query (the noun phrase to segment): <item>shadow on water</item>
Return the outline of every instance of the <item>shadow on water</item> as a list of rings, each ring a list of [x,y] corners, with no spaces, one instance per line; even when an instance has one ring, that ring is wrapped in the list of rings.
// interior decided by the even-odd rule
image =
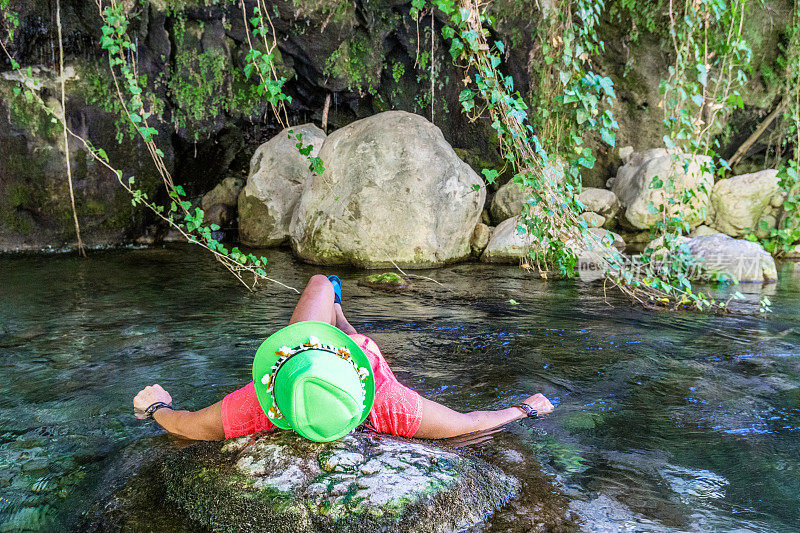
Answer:
[[[779,287],[741,287],[752,310],[765,290],[774,303],[772,316],[710,316],[642,310],[603,296],[601,286],[539,280],[514,267],[465,264],[425,272],[442,285],[418,280],[408,293],[385,294],[356,285],[363,272],[329,268],[344,280],[345,309],[352,323],[377,341],[400,380],[431,398],[461,410],[505,407],[539,391],[555,402],[557,411],[543,420],[520,422],[471,446],[473,452],[519,476],[524,492],[476,531],[702,531],[711,530],[790,531],[800,529],[800,375],[798,307],[800,267],[784,263]],[[0,257],[3,294],[0,303],[0,531],[73,528],[103,499],[162,453],[173,453],[179,442],[131,416],[130,399],[144,385],[158,382],[171,392],[178,406],[194,410],[214,402],[249,381],[251,356],[262,339],[288,322],[297,295],[272,284],[250,294],[206,256],[187,247],[93,253],[86,262],[72,256],[17,255]],[[269,275],[299,289],[318,268],[297,263],[286,253],[270,250]],[[174,530],[197,531],[189,524],[143,511],[136,522],[145,529],[166,519]]]

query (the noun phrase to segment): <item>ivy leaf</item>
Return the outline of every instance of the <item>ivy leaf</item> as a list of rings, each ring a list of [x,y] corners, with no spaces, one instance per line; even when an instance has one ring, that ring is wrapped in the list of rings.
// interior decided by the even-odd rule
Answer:
[[[490,184],[494,182],[498,175],[498,171],[494,169],[482,169],[482,173],[486,180],[486,182]]]
[[[696,68],[698,72],[698,80],[705,88],[707,85],[708,70],[703,63],[697,63]]]
[[[608,77],[604,77],[599,79],[599,85],[610,98],[615,98],[615,94],[613,81]]]
[[[615,145],[615,136],[613,132],[609,129],[603,128],[601,131],[601,139],[607,144],[612,147],[616,146]]]

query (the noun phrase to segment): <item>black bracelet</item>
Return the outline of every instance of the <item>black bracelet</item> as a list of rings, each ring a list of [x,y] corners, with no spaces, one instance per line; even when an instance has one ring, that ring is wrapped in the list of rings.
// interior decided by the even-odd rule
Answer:
[[[513,406],[519,409],[525,413],[526,417],[535,419],[539,417],[538,411],[537,411],[529,405],[525,403],[521,403]]]
[[[173,409],[172,403],[159,402],[155,402],[147,408],[144,412],[146,418],[153,418],[154,413],[159,409],[166,408]]]

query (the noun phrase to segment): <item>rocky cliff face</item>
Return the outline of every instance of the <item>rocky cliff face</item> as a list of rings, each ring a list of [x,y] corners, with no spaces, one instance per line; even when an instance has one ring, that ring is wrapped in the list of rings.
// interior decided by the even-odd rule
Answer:
[[[278,40],[277,69],[288,80],[285,90],[293,99],[288,111],[291,124],[321,123],[326,97],[330,97],[328,132],[381,111],[396,109],[424,115],[443,131],[444,137],[478,173],[482,167],[502,168],[493,132],[486,122],[471,123],[461,114],[458,98],[464,73],[453,64],[439,30],[446,21],[424,16],[418,24],[409,17],[410,2],[398,0],[345,1],[329,0],[283,0],[270,3]],[[140,73],[146,77],[159,111],[157,142],[176,181],[197,198],[228,176],[242,177],[257,146],[280,131],[263,102],[254,96],[254,86],[243,74],[248,41],[239,3],[226,0],[144,0],[127,2]],[[0,238],[1,248],[60,246],[74,241],[58,125],[14,93],[9,61],[3,58],[0,62]],[[154,194],[162,189],[154,168],[139,140],[132,138],[127,126],[119,121],[106,58],[99,45],[101,21],[95,2],[62,0],[64,43],[68,69],[66,113],[70,126],[107,152],[113,165],[127,176],[134,174],[144,190]],[[631,145],[637,150],[659,145],[662,115],[657,108],[659,80],[666,71],[668,53],[658,34],[637,28],[635,41],[630,19],[612,2],[600,32],[607,48],[595,68],[614,80],[619,98],[615,115],[621,123],[617,146]],[[129,199],[111,174],[97,167],[77,144],[71,147],[78,214],[89,244],[129,242],[145,234],[158,238],[161,231]],[[774,62],[790,2],[770,1],[755,7],[747,29],[756,51],[752,64],[752,80],[745,94],[746,110],[734,117],[732,132],[724,141],[734,150],[772,103],[761,76]],[[43,84],[40,94],[54,109],[58,107],[56,68],[58,53],[52,2],[11,0],[9,7],[19,14],[21,25],[10,48],[19,63],[32,66]],[[528,95],[535,70],[529,62],[541,44],[531,34],[541,17],[537,1],[495,0],[490,9],[497,20],[496,38],[506,43],[505,71],[513,76],[517,90]],[[620,166],[615,151],[595,143],[598,165],[584,175],[585,186],[601,186]]]

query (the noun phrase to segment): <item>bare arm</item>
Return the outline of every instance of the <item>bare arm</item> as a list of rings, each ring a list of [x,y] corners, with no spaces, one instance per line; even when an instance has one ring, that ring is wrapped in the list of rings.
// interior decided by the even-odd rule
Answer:
[[[221,440],[225,438],[224,429],[222,423],[222,401],[195,412],[182,410],[178,411],[167,408],[159,408],[152,417],[168,432],[184,438],[195,440]],[[133,402],[136,410],[141,412],[151,405],[157,402],[163,402],[168,404],[172,402],[171,396],[159,384],[147,387],[138,393]]]
[[[526,417],[521,409],[515,407],[494,411],[475,411],[467,413],[460,413],[436,402],[423,398],[423,411],[421,424],[414,437],[419,438],[438,439],[454,437],[470,433],[492,429]],[[536,409],[539,414],[546,414],[553,411],[553,405],[541,393],[528,398],[524,402]]]

